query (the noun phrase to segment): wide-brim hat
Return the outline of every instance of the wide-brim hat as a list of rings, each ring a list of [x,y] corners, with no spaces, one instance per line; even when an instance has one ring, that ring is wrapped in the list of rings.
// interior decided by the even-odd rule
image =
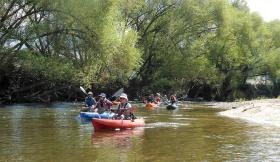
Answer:
[[[105,93],[101,93],[100,92],[99,97],[106,97],[106,94]]]
[[[124,98],[128,100],[127,95],[128,94],[123,93],[118,97],[120,98]]]

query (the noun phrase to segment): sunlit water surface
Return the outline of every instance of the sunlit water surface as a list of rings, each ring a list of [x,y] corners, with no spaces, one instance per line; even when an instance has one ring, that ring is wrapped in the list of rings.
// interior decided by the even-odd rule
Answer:
[[[136,114],[146,119],[146,126],[130,130],[94,132],[91,123],[86,124],[82,123],[79,117],[79,105],[66,103],[59,103],[50,105],[19,105],[7,106],[0,108],[0,161],[29,161],[33,162],[44,161],[86,162],[95,161],[110,161],[114,162],[119,161],[125,162],[138,161],[158,161],[162,162],[179,161],[279,161],[280,157],[280,128],[264,125],[260,125],[241,120],[228,118],[217,115],[218,112],[223,110],[210,108],[197,104],[183,104],[178,110],[172,111],[167,111],[164,106],[148,111],[139,105]]]

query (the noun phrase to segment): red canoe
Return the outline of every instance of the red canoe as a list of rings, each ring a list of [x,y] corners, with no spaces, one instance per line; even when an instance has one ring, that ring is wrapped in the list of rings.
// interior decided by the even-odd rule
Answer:
[[[114,129],[118,128],[122,129],[138,127],[146,125],[145,124],[144,118],[134,119],[134,121],[128,120],[120,120],[106,119],[102,119],[92,118],[92,123],[95,131],[97,131],[103,129]]]

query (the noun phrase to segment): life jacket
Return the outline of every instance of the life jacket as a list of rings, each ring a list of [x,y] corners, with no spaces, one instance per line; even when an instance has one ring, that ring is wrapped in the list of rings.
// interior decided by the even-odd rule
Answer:
[[[171,96],[170,102],[172,103],[170,104],[173,104],[177,102],[177,100],[175,96]]]
[[[161,102],[161,98],[159,97],[157,97],[156,100],[157,103]]]
[[[105,99],[101,101],[100,100],[97,104],[99,105],[96,107],[100,108],[102,108],[109,109],[112,105],[112,103],[107,99]]]
[[[90,96],[86,97],[85,101],[87,106],[91,107],[92,106],[96,104],[96,102],[93,97],[88,97]]]
[[[128,102],[126,102],[122,108],[120,103],[117,110],[117,114],[120,115],[122,115],[122,111],[121,113],[122,109],[126,109],[126,107],[128,104]]]
[[[121,109],[121,104],[119,104],[117,111],[117,117],[121,117],[119,116],[124,115],[124,119],[126,120],[130,119],[134,119],[132,120],[136,119],[136,118],[132,112],[130,111],[126,111],[130,109],[126,109],[126,108],[129,103],[127,101]]]

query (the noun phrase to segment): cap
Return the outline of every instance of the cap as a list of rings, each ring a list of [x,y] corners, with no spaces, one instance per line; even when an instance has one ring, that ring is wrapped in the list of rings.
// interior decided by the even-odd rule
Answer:
[[[127,97],[127,94],[123,93],[120,95],[120,99],[121,98],[129,99]]]
[[[99,96],[102,97],[106,97],[106,94],[104,93],[100,93]]]

